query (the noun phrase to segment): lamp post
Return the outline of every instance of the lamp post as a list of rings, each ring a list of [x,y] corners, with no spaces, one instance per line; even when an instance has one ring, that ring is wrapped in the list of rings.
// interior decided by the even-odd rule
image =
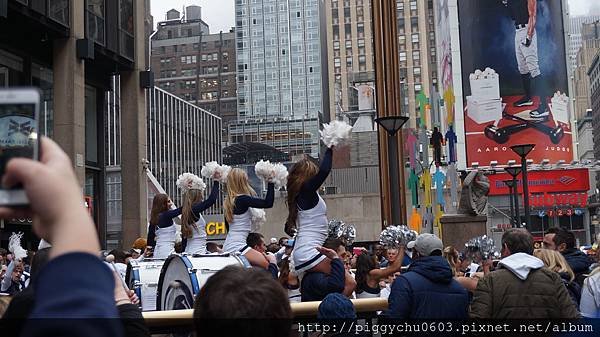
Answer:
[[[536,144],[523,144],[511,146],[511,148],[521,159],[522,178],[523,192],[523,200],[525,211],[525,218],[526,224],[526,228],[530,221],[529,196],[527,174],[527,161],[526,157],[534,148]]]
[[[511,223],[511,227],[514,227],[515,220],[513,199],[513,195],[514,181],[512,180],[504,180],[503,182],[509,189],[509,199],[510,209]]]
[[[514,224],[513,227],[520,227],[520,216],[518,198],[518,188],[517,177],[521,172],[521,167],[508,167],[504,169],[508,174],[512,176],[512,182],[511,180],[512,189],[509,184],[509,187],[512,199],[511,204],[514,204],[515,210]]]
[[[401,213],[405,205],[400,205],[399,172],[398,146],[397,133],[408,120],[410,117],[402,116],[387,116],[385,117],[375,118],[375,122],[386,130],[388,134],[388,156],[390,176],[391,208],[393,225],[399,225],[401,221]]]

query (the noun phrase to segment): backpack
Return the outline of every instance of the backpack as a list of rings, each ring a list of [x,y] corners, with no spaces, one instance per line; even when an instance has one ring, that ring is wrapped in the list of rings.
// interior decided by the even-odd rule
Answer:
[[[566,280],[562,277],[561,279],[573,301],[579,309],[579,305],[581,297],[582,287],[575,281],[570,281]]]

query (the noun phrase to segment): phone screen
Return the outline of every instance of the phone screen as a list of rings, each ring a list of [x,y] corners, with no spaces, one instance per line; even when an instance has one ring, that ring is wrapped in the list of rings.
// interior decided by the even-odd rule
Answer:
[[[6,165],[11,158],[22,157],[33,159],[37,159],[37,141],[38,135],[37,124],[35,118],[35,104],[24,104],[16,103],[4,104],[0,103],[0,177],[4,175]]]

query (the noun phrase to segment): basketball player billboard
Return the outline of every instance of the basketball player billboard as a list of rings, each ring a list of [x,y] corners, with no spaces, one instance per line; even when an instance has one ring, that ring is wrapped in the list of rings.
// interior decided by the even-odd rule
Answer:
[[[488,166],[492,160],[503,166],[513,159],[518,161],[518,156],[509,148],[513,145],[531,143],[537,145],[528,157],[538,163],[547,158],[552,164],[562,160],[569,162],[573,159],[567,70],[563,24],[563,0],[458,0],[459,12],[465,133],[466,137],[467,166],[477,163],[481,166]]]

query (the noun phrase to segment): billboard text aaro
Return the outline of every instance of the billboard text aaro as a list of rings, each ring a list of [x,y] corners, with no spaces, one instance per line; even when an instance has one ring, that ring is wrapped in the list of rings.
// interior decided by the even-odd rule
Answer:
[[[493,160],[503,165],[518,157],[509,149],[512,145],[529,143],[536,144],[535,150],[527,157],[537,162],[547,159],[553,162],[572,160],[572,138],[569,114],[569,99],[563,23],[562,0],[459,0],[459,13],[463,93],[467,158],[468,165],[475,163],[487,167]]]

